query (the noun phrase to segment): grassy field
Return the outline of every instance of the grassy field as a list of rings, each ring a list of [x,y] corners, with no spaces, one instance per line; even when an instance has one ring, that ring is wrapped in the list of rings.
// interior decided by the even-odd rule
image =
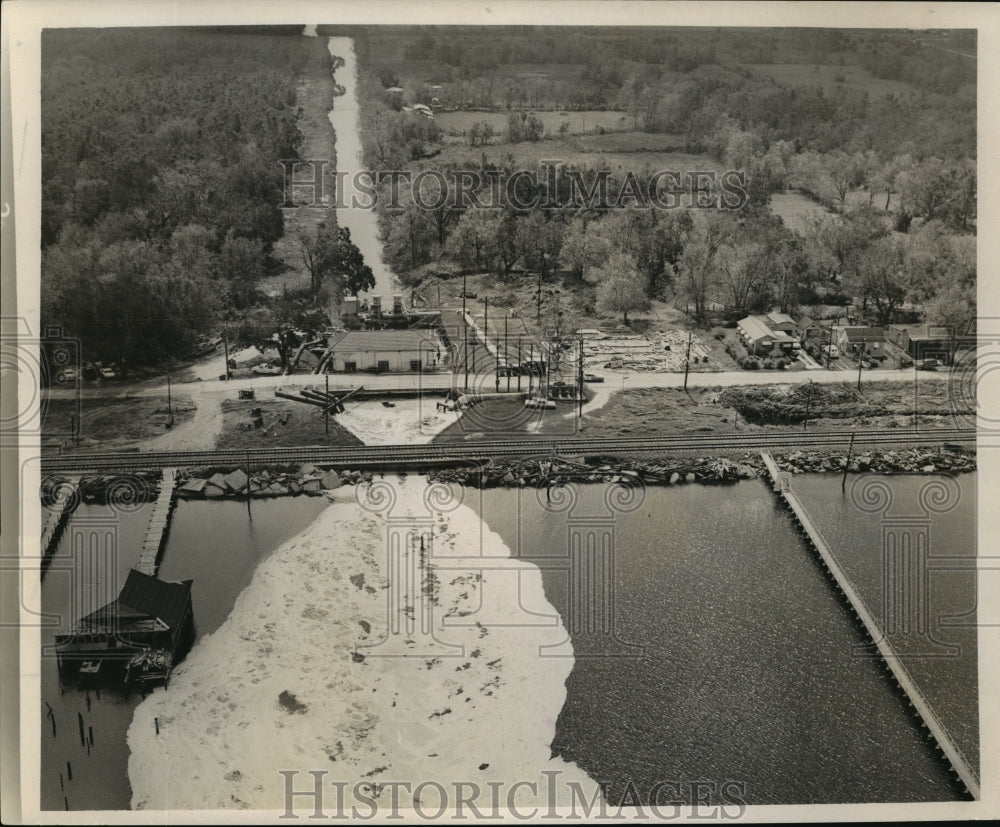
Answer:
[[[742,64],[742,67],[757,75],[770,78],[780,85],[807,88],[819,86],[826,92],[841,86],[859,90],[867,93],[874,99],[880,98],[890,93],[897,96],[906,95],[915,91],[909,84],[895,80],[876,78],[863,68],[853,66],[834,64],[796,63],[783,63],[781,64]]]
[[[616,131],[603,134],[592,134],[577,136],[581,150],[595,152],[631,153],[654,152],[676,154],[685,154],[682,150],[685,144],[685,136],[680,133],[651,133],[635,131]]]
[[[511,156],[521,168],[536,169],[542,160],[559,160],[568,167],[583,168],[607,168],[620,175],[630,170],[641,178],[659,171],[724,170],[723,165],[707,156],[671,151],[655,151],[632,149],[596,150],[588,145],[586,139],[571,137],[559,139],[544,139],[538,142],[504,143],[493,143],[485,147],[472,147],[467,144],[447,144],[437,157],[413,164],[414,168],[439,169],[444,166],[478,168],[485,153],[487,162],[503,166]]]
[[[586,134],[601,130],[619,130],[632,126],[632,119],[619,111],[601,111],[597,110],[579,111],[552,111],[526,110],[538,117],[544,125],[546,135],[557,135],[562,124],[567,123],[569,134]],[[469,131],[474,124],[488,122],[499,136],[506,130],[510,112],[505,110],[488,112],[480,111],[451,111],[439,112],[434,119],[447,136],[454,132],[463,135]]]
[[[227,400],[222,403],[223,417],[223,429],[216,445],[217,449],[280,447],[305,445],[346,446],[362,445],[362,441],[338,424],[335,416],[330,416],[328,436],[324,431],[324,423],[320,407],[280,400],[268,401],[247,401]],[[251,427],[244,430],[239,426],[252,423],[251,410],[260,407],[264,425],[261,429]]]
[[[811,219],[817,216],[833,215],[821,205],[804,195],[794,192],[775,193],[770,196],[770,206],[771,212],[780,217],[788,228],[801,234],[805,233]]]
[[[80,448],[108,448],[119,447],[157,437],[165,433],[168,414],[167,397],[82,398],[80,402]],[[76,414],[76,401],[51,398],[45,402],[43,425],[43,437],[68,440],[71,432],[71,417]],[[189,396],[174,394],[171,403],[175,428],[191,419],[195,409]]]

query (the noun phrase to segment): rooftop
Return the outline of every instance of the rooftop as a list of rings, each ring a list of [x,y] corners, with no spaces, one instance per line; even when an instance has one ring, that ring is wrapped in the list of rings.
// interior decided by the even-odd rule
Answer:
[[[334,350],[342,352],[373,351],[397,351],[438,350],[439,341],[425,331],[413,330],[385,330],[383,331],[355,331],[343,332],[333,335],[339,337],[333,343]]]
[[[778,311],[773,311],[768,313],[765,317],[768,322],[773,325],[782,324],[790,324],[795,325],[795,321],[789,314]]]
[[[152,626],[175,628],[182,623],[190,598],[192,581],[168,582],[132,569],[128,573],[125,583],[116,600],[80,619],[78,626],[102,628],[113,627],[121,631],[138,628],[148,628]]]

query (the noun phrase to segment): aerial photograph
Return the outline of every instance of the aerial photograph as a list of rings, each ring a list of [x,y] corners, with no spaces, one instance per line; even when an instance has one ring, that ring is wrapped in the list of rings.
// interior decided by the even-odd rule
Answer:
[[[735,819],[756,805],[916,804],[981,800],[980,661],[977,637],[977,29],[583,25],[327,24],[44,28],[40,48],[40,488],[39,611],[41,615],[37,766],[39,811],[259,811],[301,819],[572,818]]]

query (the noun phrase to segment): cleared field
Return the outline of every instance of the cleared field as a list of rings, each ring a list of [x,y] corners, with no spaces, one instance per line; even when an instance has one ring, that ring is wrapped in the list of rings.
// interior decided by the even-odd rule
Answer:
[[[592,135],[578,136],[579,145],[587,150],[597,152],[678,152],[685,144],[685,135],[678,133],[652,133],[628,131]]]
[[[798,193],[773,193],[770,199],[770,206],[771,212],[780,217],[788,228],[801,234],[805,233],[810,219],[816,216],[833,215],[822,206],[811,199]]]
[[[325,433],[323,416],[319,407],[280,400],[252,401],[225,400],[222,405],[223,415],[223,429],[216,443],[216,449],[316,445],[350,446],[363,444],[358,438],[340,425],[332,415],[329,420],[329,434]],[[260,408],[263,427],[258,428],[252,427],[253,418],[252,410]]]
[[[786,64],[743,64],[743,68],[750,70],[754,74],[770,78],[781,85],[799,87],[820,87],[827,91],[843,86],[866,92],[874,98],[880,98],[888,94],[899,96],[916,92],[911,86],[901,81],[877,78],[860,67],[825,64],[803,63],[788,63]]]
[[[444,147],[440,154],[431,159],[414,164],[413,168],[431,168],[438,169],[452,165],[456,167],[478,168],[483,160],[501,167],[507,164],[510,156],[523,168],[535,168],[541,160],[560,161],[568,167],[585,168],[605,167],[618,175],[632,170],[637,176],[650,175],[658,171],[723,170],[723,165],[707,156],[679,152],[637,151],[595,151],[588,148],[580,139],[572,137],[567,139],[556,139],[516,143],[495,143],[485,147],[471,147],[466,144],[453,144]]]
[[[805,234],[810,220],[817,216],[837,216],[839,213],[832,212],[810,198],[797,192],[773,193],[770,198],[770,208],[773,213],[781,218],[788,228],[800,234]],[[848,211],[870,205],[878,211],[885,210],[886,200],[886,191],[871,192],[864,190],[856,190],[847,194],[846,203]],[[889,208],[891,213],[897,204],[896,196],[892,196]],[[882,219],[891,225],[891,216],[886,216]],[[829,197],[833,198],[834,194],[831,186]]]
[[[168,401],[165,395],[161,397],[131,397],[101,398],[83,397],[80,402],[79,448],[106,448],[144,441],[167,433]],[[63,435],[70,433],[72,428],[71,418],[76,415],[76,404],[73,400],[51,399],[45,402],[42,436]],[[174,394],[170,405],[173,415],[173,425],[175,429],[193,418],[195,409],[190,396]]]
[[[543,122],[546,135],[557,135],[562,124],[567,123],[568,134],[579,134],[592,133],[599,130],[619,130],[632,126],[632,118],[620,111],[585,110],[581,111],[552,111],[524,110],[536,116]],[[467,134],[474,124],[486,122],[490,124],[498,135],[502,135],[507,125],[510,112],[503,110],[490,112],[482,111],[453,111],[439,112],[435,119],[445,134],[455,137],[452,133]],[[514,109],[515,114],[521,110]]]

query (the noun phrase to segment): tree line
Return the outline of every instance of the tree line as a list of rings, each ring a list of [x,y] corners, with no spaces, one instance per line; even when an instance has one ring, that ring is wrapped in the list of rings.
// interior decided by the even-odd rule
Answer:
[[[258,279],[278,266],[270,254],[285,230],[281,211],[283,175],[277,160],[297,157],[302,135],[298,131],[295,80],[311,57],[297,34],[240,34],[198,29],[50,30],[43,33],[41,87],[42,135],[42,317],[45,324],[59,324],[82,341],[86,354],[123,365],[147,363],[188,352],[193,341],[211,330],[219,314],[252,305]]]

